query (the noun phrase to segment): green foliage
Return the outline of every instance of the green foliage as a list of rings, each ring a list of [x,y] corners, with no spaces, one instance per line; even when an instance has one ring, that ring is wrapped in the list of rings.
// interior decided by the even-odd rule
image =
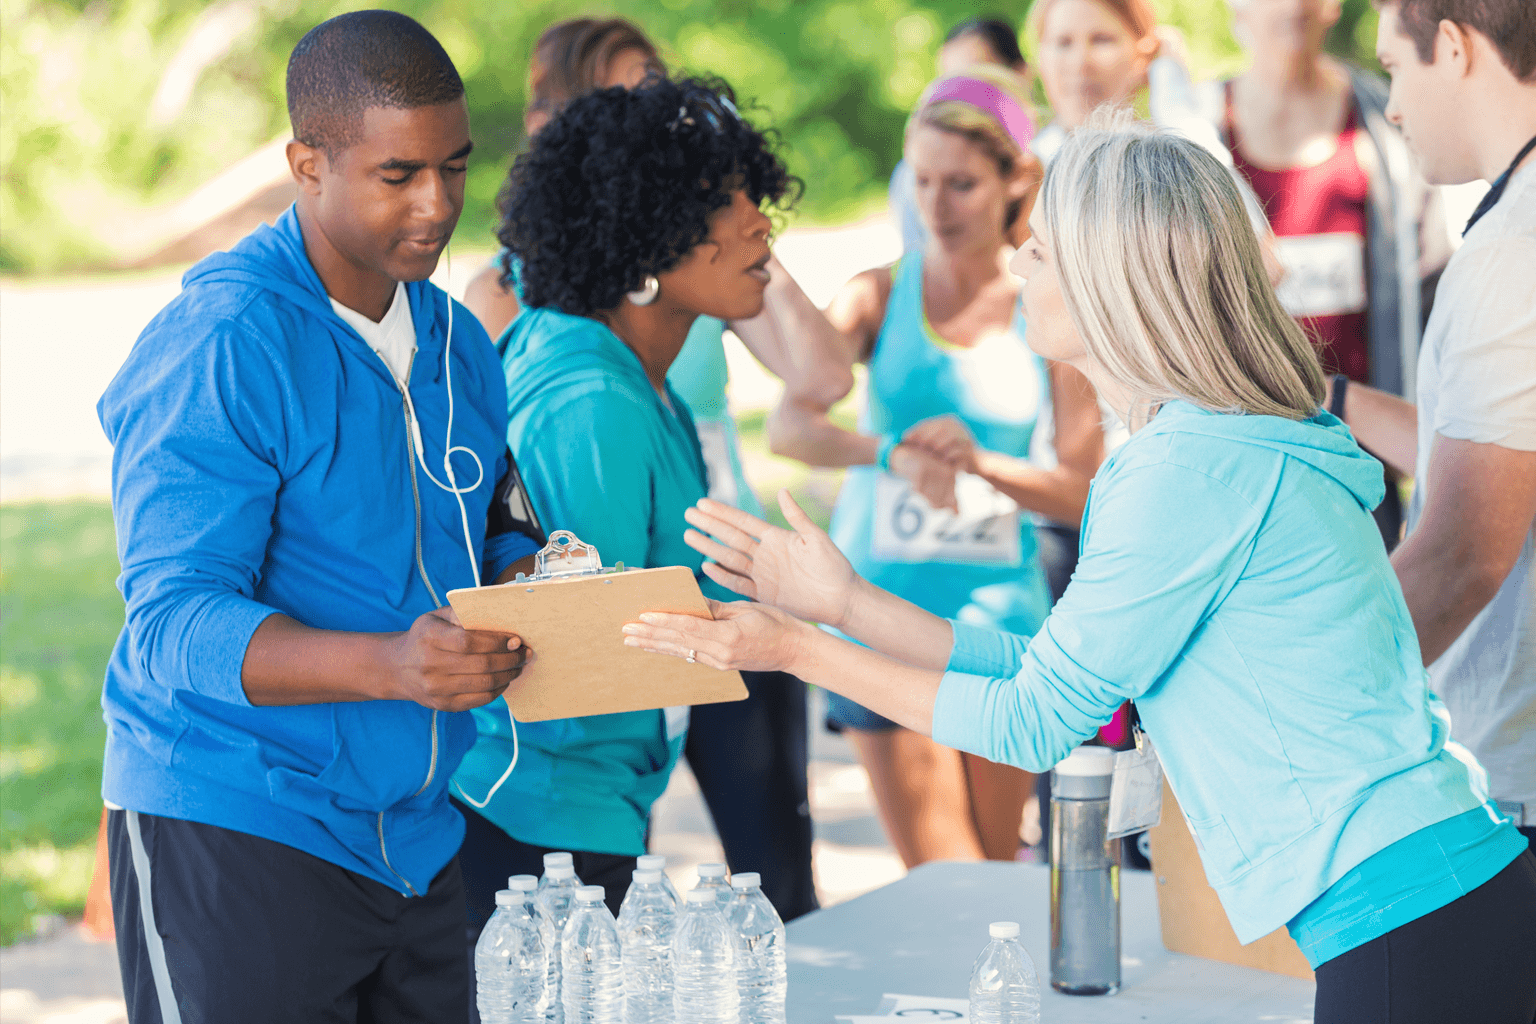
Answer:
[[[0,945],[29,932],[34,914],[80,912],[89,882],[101,807],[100,788],[105,729],[99,704],[105,667],[123,622],[123,602],[114,585],[118,569],[112,513],[104,501],[72,501],[0,506]]]
[[[282,81],[287,54],[304,32],[326,18],[362,5],[354,0],[113,0],[0,0],[0,157],[5,171],[0,179],[0,269],[53,269],[91,265],[104,259],[121,211],[175,199],[287,128]],[[396,0],[385,4],[418,18],[441,39],[466,79],[476,141],[460,243],[487,245],[496,220],[494,200],[511,158],[521,144],[526,62],[536,37],[550,22],[580,14],[618,14],[632,19],[660,42],[673,69],[724,76],[754,108],[751,117],[778,130],[787,162],[808,185],[799,215],[821,221],[843,219],[878,203],[897,158],[905,116],[932,74],[937,47],[947,27],[981,11],[971,0],[624,0],[592,4],[571,0],[529,0],[513,5],[470,0]],[[1197,76],[1229,72],[1241,65],[1225,0],[1154,0],[1161,16],[1185,32]],[[1368,0],[1347,0],[1329,48],[1355,59],[1370,59],[1375,28]],[[1030,0],[995,0],[984,13],[1022,23]],[[169,83],[192,82],[183,104],[164,103]]]

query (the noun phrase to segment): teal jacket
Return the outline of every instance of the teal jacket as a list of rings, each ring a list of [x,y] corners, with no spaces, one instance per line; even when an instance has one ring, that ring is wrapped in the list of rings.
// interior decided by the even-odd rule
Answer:
[[[942,743],[1036,771],[1045,771],[1106,722],[1125,699],[1134,699],[1201,850],[1202,862],[1241,942],[1250,942],[1281,926],[1369,856],[1420,829],[1480,806],[1487,794],[1482,770],[1466,750],[1449,741],[1450,719],[1428,686],[1412,621],[1370,513],[1384,493],[1380,464],[1361,450],[1341,422],[1324,412],[1307,421],[1213,413],[1172,401],[1105,464],[1092,485],[1074,581],[1032,641],[956,622],[954,650],[934,706],[933,735]]]
[[[567,529],[596,547],[606,565],[621,561],[630,567],[687,566],[699,576],[707,596],[723,600],[734,598],[701,575],[702,556],[683,543],[683,511],[708,493],[707,473],[689,408],[669,385],[669,408],[649,383],[637,356],[601,322],[548,309],[528,308],[513,323],[501,340],[510,414],[507,438],[545,530]],[[642,855],[650,806],[664,791],[686,735],[681,716],[657,710],[518,724],[518,765],[482,813],[518,841],[546,847],[624,855]],[[505,704],[498,702],[474,712],[479,738],[454,777],[454,792],[480,801],[504,771],[512,755],[512,735]]]

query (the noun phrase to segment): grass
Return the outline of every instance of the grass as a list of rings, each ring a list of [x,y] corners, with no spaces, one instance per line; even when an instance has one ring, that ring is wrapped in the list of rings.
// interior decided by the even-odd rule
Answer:
[[[45,915],[79,916],[88,890],[101,809],[100,782],[105,729],[99,704],[104,669],[123,621],[123,603],[114,583],[118,571],[112,515],[106,501],[77,500],[0,506],[0,945],[31,935],[37,920]]]

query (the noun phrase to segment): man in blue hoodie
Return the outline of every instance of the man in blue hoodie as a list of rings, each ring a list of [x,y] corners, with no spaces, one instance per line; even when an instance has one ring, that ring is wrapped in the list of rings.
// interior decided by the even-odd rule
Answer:
[[[455,857],[465,826],[447,801],[446,784],[476,734],[468,709],[492,702],[517,676],[525,655],[517,638],[464,631],[446,606],[446,592],[521,570],[542,538],[505,444],[507,406],[501,366],[478,321],[428,282],[462,209],[469,129],[463,86],[446,52],[421,26],[401,14],[364,10],[326,21],[303,38],[288,63],[289,160],[300,198],[278,221],[192,268],[178,297],[150,323],[98,406],[114,451],[114,506],[128,619],[107,670],[103,702],[108,728],[104,781],[119,954],[131,1021],[445,1021],[468,1016],[462,885]]]

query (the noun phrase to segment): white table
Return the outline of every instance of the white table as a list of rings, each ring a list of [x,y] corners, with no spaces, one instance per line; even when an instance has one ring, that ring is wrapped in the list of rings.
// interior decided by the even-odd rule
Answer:
[[[921,865],[903,879],[846,903],[804,916],[788,925],[788,1024],[832,1024],[836,1015],[874,1015],[884,993],[965,998],[974,961],[988,940],[987,926],[991,921],[1014,920],[1021,925],[1021,938],[1042,978],[1042,1024],[1311,1024],[1314,989],[1312,982],[1168,952],[1161,943],[1153,876],[1146,872],[1122,872],[1122,989],[1114,996],[1063,996],[1049,988],[1049,869],[1041,865],[949,862]]]

